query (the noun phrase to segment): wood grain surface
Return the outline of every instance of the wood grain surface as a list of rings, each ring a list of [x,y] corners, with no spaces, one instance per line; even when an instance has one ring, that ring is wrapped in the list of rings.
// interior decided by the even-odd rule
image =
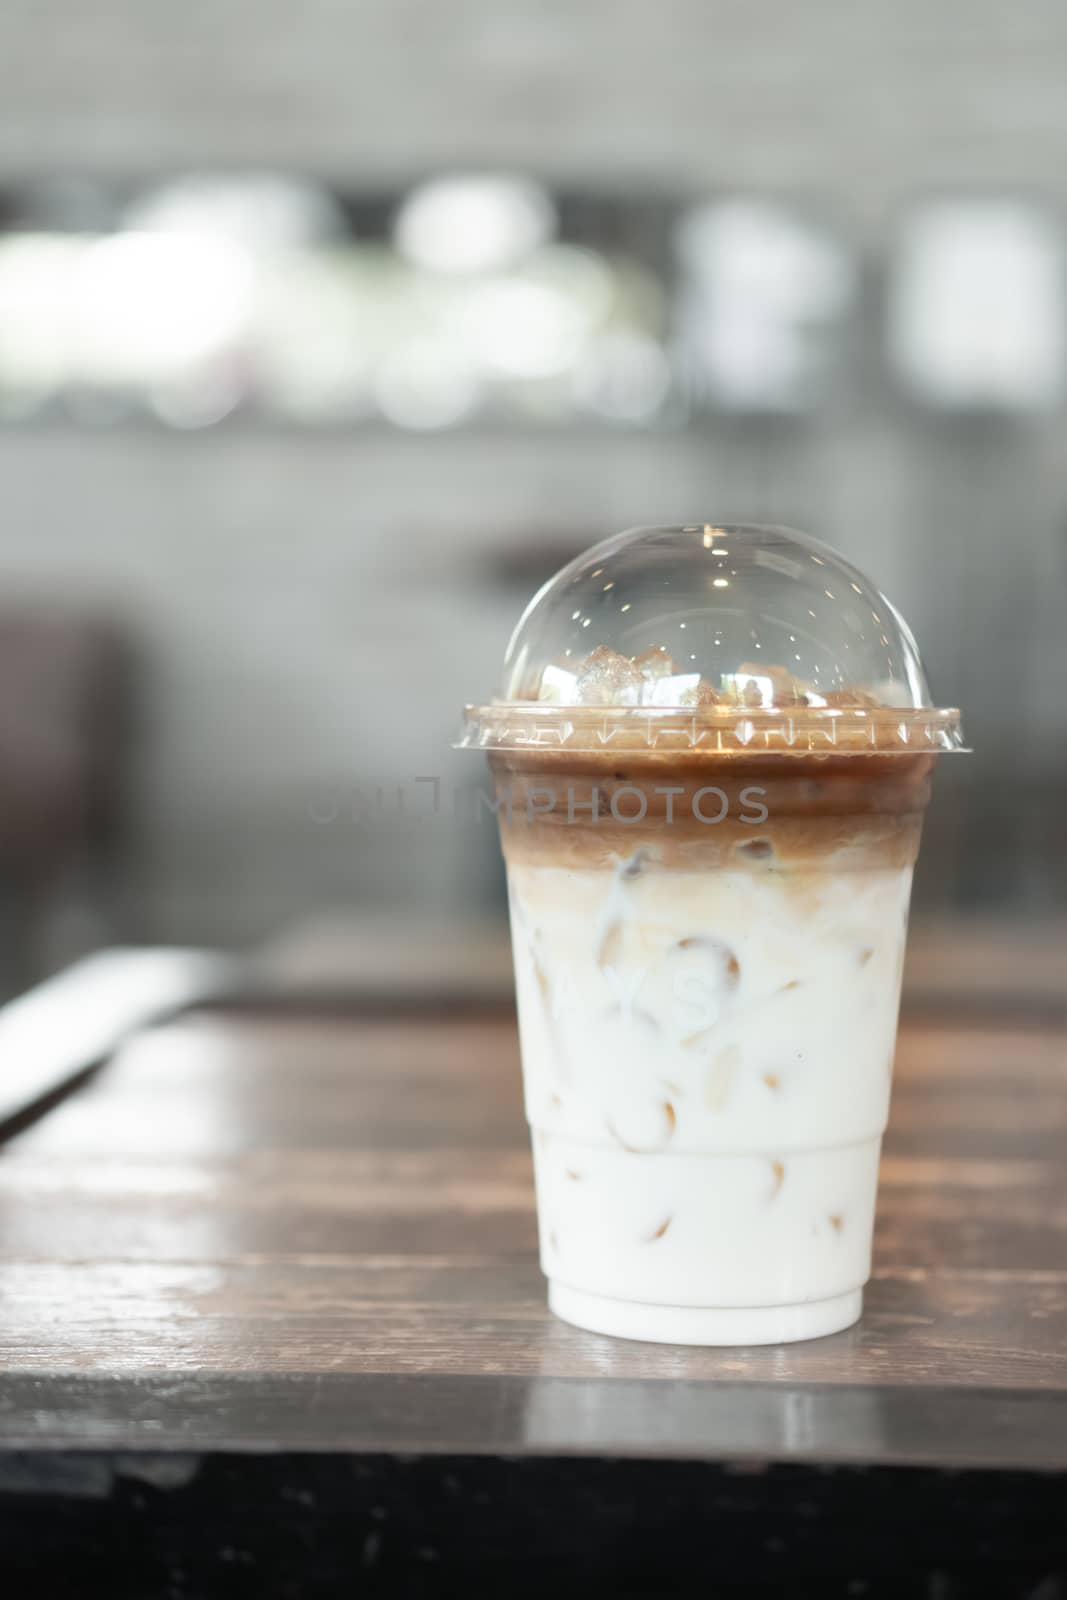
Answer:
[[[531,1166],[520,1102],[517,1040],[510,1018],[390,1021],[201,1015],[146,1033],[0,1154],[0,1442],[45,1438],[180,1442],[229,1436],[236,1443],[367,1438],[380,1447],[599,1449],[658,1453],[743,1453],[1067,1465],[1067,1081],[1063,1033],[1052,1028],[906,1021],[901,1032],[892,1120],[883,1163],[874,1271],[861,1324],[834,1337],[791,1346],[710,1351],[615,1341],[572,1329],[547,1313],[536,1255]]]

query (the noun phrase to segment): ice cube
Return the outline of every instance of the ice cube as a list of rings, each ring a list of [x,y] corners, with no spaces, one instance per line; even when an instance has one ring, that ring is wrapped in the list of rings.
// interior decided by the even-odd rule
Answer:
[[[693,673],[665,676],[645,686],[644,703],[664,707],[688,707],[696,705],[700,678],[699,673]]]
[[[640,669],[628,658],[605,646],[600,646],[591,653],[579,667],[576,682],[576,698],[581,704],[597,705],[636,706],[641,704],[644,679]]]
[[[573,703],[576,695],[576,676],[575,671],[550,663],[543,671],[538,697],[541,701],[564,705]]]
[[[738,672],[754,672],[771,681],[772,705],[783,707],[796,706],[804,704],[803,693],[807,686],[806,682],[798,677],[785,666],[777,663],[744,663]]]
[[[713,686],[701,676],[697,686],[695,698],[695,704],[698,709],[705,709],[712,708],[722,703],[722,698]]]
[[[747,708],[754,709],[772,705],[774,701],[773,687],[769,679],[752,677],[742,679],[738,677],[735,681],[738,687],[741,704]]]
[[[686,695],[686,689],[695,690],[698,674],[682,674],[665,646],[655,646],[645,651],[634,659],[634,665],[641,671],[643,679],[642,704],[660,707],[678,706],[692,703],[692,694]]]
[[[665,646],[656,646],[645,651],[634,659],[633,664],[647,680],[654,681],[672,675],[678,670]]]
[[[801,682],[783,666],[771,663],[752,663],[744,662],[725,681],[727,687],[738,702],[747,708],[789,707],[804,703]]]

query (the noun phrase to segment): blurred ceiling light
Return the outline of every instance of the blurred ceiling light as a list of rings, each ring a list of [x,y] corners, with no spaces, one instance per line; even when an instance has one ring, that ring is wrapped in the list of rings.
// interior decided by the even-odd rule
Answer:
[[[669,363],[663,350],[655,340],[642,334],[621,331],[603,335],[594,340],[574,373],[574,393],[581,407],[609,421],[639,423],[653,419],[662,408],[669,390],[671,375]]]
[[[447,343],[425,340],[402,346],[384,361],[376,376],[375,397],[383,417],[401,427],[414,430],[434,430],[454,425],[475,412],[481,398],[481,387],[468,362]]]
[[[1065,330],[1060,240],[1044,217],[1022,202],[962,200],[929,205],[914,214],[905,227],[890,280],[888,334],[890,360],[901,378],[927,404],[940,408],[1026,411],[1054,406],[1063,391]]]
[[[499,271],[519,262],[556,233],[556,211],[546,190],[534,181],[519,177],[471,175],[431,180],[414,189],[401,206],[395,222],[395,244],[402,255],[421,268],[447,273],[473,273]]]
[[[232,346],[244,331],[251,308],[252,268],[245,252],[224,241],[178,235],[123,233],[96,242],[86,254],[76,291],[77,346],[75,358],[79,377],[90,382],[151,382],[194,367]]]
[[[241,177],[187,177],[152,189],[135,201],[125,212],[121,226],[128,231],[174,234],[222,239],[252,252],[298,249],[343,237],[348,232],[342,209],[326,189],[311,181],[267,174],[252,174]]]
[[[576,305],[590,325],[603,321],[610,316],[620,289],[617,274],[609,260],[596,251],[572,244],[554,243],[538,249],[522,268],[521,277],[564,294]]]
[[[305,423],[351,420],[372,412],[371,380],[373,363],[389,330],[383,330],[381,294],[374,295],[375,275],[359,269],[356,246],[336,251],[292,254],[266,268],[260,275],[252,339],[257,393],[268,409]]]
[[[846,310],[854,289],[854,268],[846,251],[824,228],[784,207],[765,202],[741,200],[702,205],[691,210],[678,228],[676,243],[683,274],[679,319],[682,348],[698,386],[720,403],[735,410],[798,411],[810,406],[824,371],[831,324]]]
[[[210,369],[197,373],[192,373],[153,387],[150,396],[151,407],[156,416],[169,426],[184,430],[194,430],[214,425],[235,411],[242,397],[240,386],[231,372]]]
[[[71,292],[86,254],[86,242],[74,235],[16,234],[0,240],[0,388],[5,392],[4,413],[30,415],[37,405],[66,381],[68,374]]]
[[[464,335],[482,363],[492,371],[512,378],[539,378],[555,376],[572,368],[588,330],[588,318],[570,294],[549,285],[516,278],[487,282],[472,291],[463,322]]]

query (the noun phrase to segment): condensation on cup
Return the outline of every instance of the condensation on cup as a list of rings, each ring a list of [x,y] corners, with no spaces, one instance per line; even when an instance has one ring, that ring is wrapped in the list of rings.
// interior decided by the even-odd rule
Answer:
[[[846,1328],[859,1318],[870,1262],[880,1142],[887,1118],[913,865],[937,755],[963,748],[958,711],[933,707],[912,633],[888,600],[832,549],[787,528],[706,525],[633,529],[599,544],[562,570],[527,606],[509,645],[499,699],[467,708],[461,745],[488,752],[507,871],[527,1115],[532,1130],[541,1256],[554,1312],[582,1328],[635,1339],[700,1344],[752,1344],[806,1339]]]

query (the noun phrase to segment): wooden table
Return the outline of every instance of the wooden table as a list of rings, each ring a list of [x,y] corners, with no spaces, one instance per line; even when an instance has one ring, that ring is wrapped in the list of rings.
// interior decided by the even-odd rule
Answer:
[[[449,1594],[491,1571],[510,1594],[535,1593],[579,1570],[598,1594],[719,1594],[744,1581],[811,1595],[1061,1595],[1067,1563],[1067,1085],[1062,1025],[906,1019],[882,1175],[875,1271],[861,1325],[831,1338],[787,1347],[701,1351],[614,1341],[568,1328],[548,1315],[536,1259],[532,1185],[513,1020],[507,1014],[394,1018],[201,1013],[146,1033],[0,1151],[0,1570],[45,1596],[206,1595]]]

